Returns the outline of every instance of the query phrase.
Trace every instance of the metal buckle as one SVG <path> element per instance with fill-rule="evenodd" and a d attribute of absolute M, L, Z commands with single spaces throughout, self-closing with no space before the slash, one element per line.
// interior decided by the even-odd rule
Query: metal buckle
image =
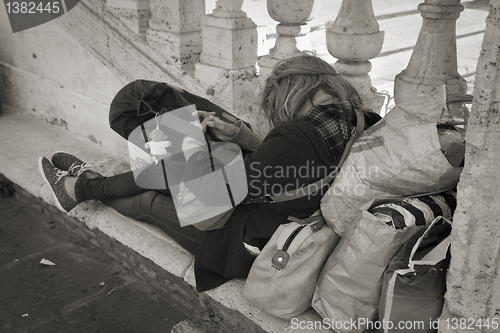
<path fill-rule="evenodd" d="M 266 194 L 266 195 L 256 198 L 250 199 L 244 202 L 246 204 L 263 203 L 269 203 L 271 204 L 276 202 L 271 198 L 271 196 Z"/>
<path fill-rule="evenodd" d="M 271 197 L 271 196 L 267 194 L 262 197 L 264 199 L 265 197 L 266 201 L 263 203 L 271 203 L 271 204 L 275 202 Z"/>
<path fill-rule="evenodd" d="M 286 252 L 280 249 L 281 250 L 277 250 L 272 259 L 270 269 L 274 268 L 274 272 L 273 270 L 270 271 L 274 273 L 278 272 L 285 268 L 289 260 L 289 254 Z"/>

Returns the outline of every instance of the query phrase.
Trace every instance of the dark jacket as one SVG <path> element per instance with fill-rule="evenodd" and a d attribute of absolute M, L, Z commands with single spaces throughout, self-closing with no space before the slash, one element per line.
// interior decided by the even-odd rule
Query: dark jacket
<path fill-rule="evenodd" d="M 195 275 L 199 292 L 214 288 L 233 278 L 246 278 L 256 256 L 248 252 L 243 243 L 262 249 L 280 224 L 288 223 L 288 216 L 306 218 L 319 209 L 321 198 L 328 188 L 326 187 L 312 195 L 281 203 L 239 204 L 223 228 L 206 232 L 195 257 Z M 279 194 L 283 189 L 292 190 L 320 180 L 334 170 L 341 156 L 331 156 L 329 147 L 315 126 L 303 120 L 295 120 L 276 127 L 269 133 L 256 151 L 244 157 L 248 188 L 248 198 L 253 198 L 268 194 Z M 349 131 L 356 126 L 355 114 L 350 114 Z M 368 127 L 381 117 L 371 119 L 365 116 Z M 187 167 L 194 173 L 207 174 L 203 170 Z M 194 160 L 206 152 L 198 152 L 190 160 Z M 346 145 L 347 139 L 341 144 Z M 191 175 L 193 179 L 197 175 Z"/>

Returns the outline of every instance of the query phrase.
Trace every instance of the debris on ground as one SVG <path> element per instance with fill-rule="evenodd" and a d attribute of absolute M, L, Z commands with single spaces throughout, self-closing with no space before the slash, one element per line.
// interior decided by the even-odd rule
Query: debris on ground
<path fill-rule="evenodd" d="M 56 266 L 54 265 L 56 264 L 51 261 L 46 259 L 42 259 L 40 262 L 40 264 L 48 266 Z"/>

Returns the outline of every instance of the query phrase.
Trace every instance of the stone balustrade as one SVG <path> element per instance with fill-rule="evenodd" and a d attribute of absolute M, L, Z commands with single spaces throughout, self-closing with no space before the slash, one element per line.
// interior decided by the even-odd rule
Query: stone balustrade
<path fill-rule="evenodd" d="M 207 94 L 224 101 L 226 105 L 230 107 L 235 114 L 250 121 L 257 108 L 255 104 L 259 91 L 259 86 L 256 79 L 257 75 L 257 70 L 256 66 L 258 46 L 258 37 L 256 24 L 252 21 L 242 9 L 243 0 L 218 0 L 212 14 L 205 15 L 202 22 L 203 32 L 203 42 L 200 62 L 195 65 L 195 76 L 207 89 Z"/>
<path fill-rule="evenodd" d="M 279 60 L 288 58 L 303 52 L 312 51 L 307 35 L 310 31 L 310 26 L 306 23 L 313 18 L 318 8 L 316 1 L 312 0 L 301 1 L 299 0 L 267 0 L 267 9 L 269 14 L 275 21 L 279 22 L 276 28 L 277 35 L 274 47 L 270 49 L 269 55 L 263 57 L 259 60 L 260 72 L 264 78 L 268 76 L 274 66 Z"/>
<path fill-rule="evenodd" d="M 259 94 L 263 81 L 269 74 L 276 62 L 303 52 L 313 51 L 308 40 L 309 27 L 308 22 L 317 15 L 319 0 L 266 0 L 269 17 L 277 21 L 275 46 L 270 49 L 268 54 L 257 59 L 259 39 L 256 25 L 242 9 L 244 0 L 214 0 L 206 2 L 206 6 L 216 6 L 206 9 L 204 0 L 106 0 L 107 8 L 158 51 L 206 87 L 207 96 L 215 100 L 219 100 L 233 111 L 251 122 L 259 108 Z M 456 41 L 455 29 L 456 21 L 464 7 L 460 4 L 460 0 L 427 0 L 418 6 L 424 20 L 414 51 L 406 69 L 396 77 L 394 96 L 396 103 L 407 96 L 416 94 L 445 83 L 451 92 L 465 91 L 467 82 L 457 73 Z M 379 30 L 379 25 L 374 14 L 371 0 L 343 0 L 335 19 L 326 23 L 325 42 L 329 53 L 335 59 L 326 59 L 332 63 L 337 59 L 334 65 L 337 71 L 357 88 L 366 106 L 376 111 L 380 109 L 384 99 L 372 85 L 369 74 L 372 66 L 370 60 L 379 54 L 383 45 L 384 32 Z"/>
<path fill-rule="evenodd" d="M 446 84 L 448 92 L 466 92 L 466 82 L 459 74 L 457 70 L 456 29 L 456 22 L 464 8 L 460 3 L 460 0 L 426 0 L 418 6 L 423 18 L 422 26 L 410 60 L 406 69 L 396 76 L 394 96 L 396 104 L 402 102 L 409 96 L 415 96 L 428 91 L 434 87 Z"/>
<path fill-rule="evenodd" d="M 148 29 L 151 12 L 150 7 L 150 0 L 106 0 L 106 6 L 111 13 L 118 17 L 134 32 L 138 34 L 141 38 L 146 39 L 146 33 Z"/>
<path fill-rule="evenodd" d="M 200 57 L 202 42 L 202 35 L 201 22 L 205 11 L 204 0 L 151 0 L 151 16 L 147 33 L 147 42 L 183 69 L 187 71 L 192 70 L 195 63 L 199 61 Z"/>
<path fill-rule="evenodd" d="M 334 65 L 335 69 L 351 83 L 356 87 L 361 96 L 366 107 L 375 110 L 380 110 L 384 97 L 376 94 L 376 90 L 371 84 L 371 80 L 368 74 L 371 70 L 372 66 L 369 60 L 377 56 L 382 49 L 384 37 L 384 32 L 379 31 L 379 27 L 374 14 L 371 0 L 343 0 L 341 6 L 340 10 L 335 21 L 331 21 L 327 23 L 326 39 L 327 47 L 330 54 L 339 60 Z"/>
<path fill-rule="evenodd" d="M 268 54 L 257 59 L 259 40 L 256 25 L 242 9 L 244 0 L 217 0 L 214 8 L 205 8 L 205 1 L 200 0 L 106 0 L 108 10 L 119 18 L 133 31 L 140 35 L 150 45 L 206 87 L 207 95 L 215 101 L 219 100 L 243 118 L 253 123 L 259 108 L 259 93 L 263 82 L 278 61 L 305 52 L 313 52 L 308 36 L 310 29 L 308 22 L 317 15 L 319 1 L 311 0 L 267 0 L 267 11 L 270 17 L 278 22 L 276 29 L 277 35 L 274 46 L 270 49 Z M 383 98 L 376 95 L 368 74 L 371 68 L 369 60 L 379 54 L 383 41 L 383 32 L 379 32 L 370 1 L 358 0 L 344 0 L 337 19 L 328 26 L 325 40 L 330 54 L 339 60 L 334 67 L 357 87 L 368 106 L 376 110 L 381 108 Z M 206 6 L 213 6 L 214 1 L 208 1 Z M 257 127 L 264 122 L 259 118 Z M 361 28 L 368 24 L 368 29 Z"/>

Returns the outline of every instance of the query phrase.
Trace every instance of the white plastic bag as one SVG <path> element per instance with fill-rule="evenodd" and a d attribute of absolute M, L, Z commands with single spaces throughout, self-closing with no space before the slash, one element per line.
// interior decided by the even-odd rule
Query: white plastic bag
<path fill-rule="evenodd" d="M 451 117 L 446 107 L 446 100 L 441 90 L 437 90 L 425 96 L 417 96 L 414 101 L 407 101 L 400 107 L 393 108 L 383 119 L 363 133 L 355 143 L 339 174 L 321 201 L 321 209 L 326 221 L 339 235 L 343 235 L 347 227 L 356 217 L 361 206 L 374 198 L 399 198 L 424 193 L 440 192 L 455 187 L 458 182 L 463 167 L 453 167 L 444 155 L 441 146 L 437 128 L 438 123 L 448 123 Z"/>

